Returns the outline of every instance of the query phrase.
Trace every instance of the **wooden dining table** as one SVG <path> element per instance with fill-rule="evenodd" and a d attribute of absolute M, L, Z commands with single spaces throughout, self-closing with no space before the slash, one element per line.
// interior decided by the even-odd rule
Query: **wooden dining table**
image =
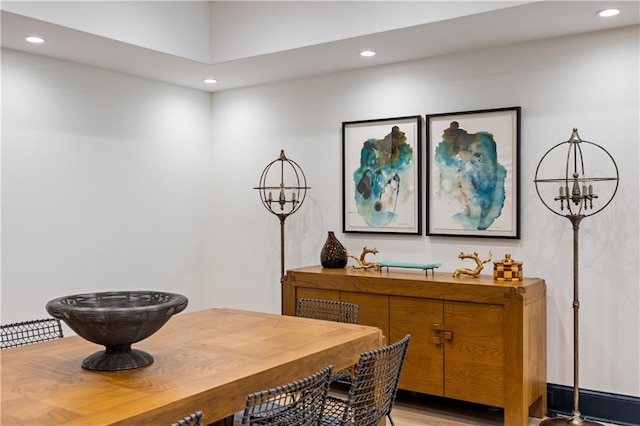
<path fill-rule="evenodd" d="M 360 353 L 382 346 L 384 338 L 380 329 L 374 327 L 232 309 L 217 308 L 176 315 L 155 334 L 133 346 L 154 356 L 154 363 L 137 369 L 109 372 L 86 370 L 81 367 L 82 359 L 104 348 L 75 336 L 0 351 L 2 425 L 79 425 L 97 426 L 102 425 L 167 425 L 196 410 L 203 410 L 205 425 L 226 418 L 243 409 L 247 394 L 300 379 L 330 365 L 337 369 L 348 367 L 356 362 Z"/>

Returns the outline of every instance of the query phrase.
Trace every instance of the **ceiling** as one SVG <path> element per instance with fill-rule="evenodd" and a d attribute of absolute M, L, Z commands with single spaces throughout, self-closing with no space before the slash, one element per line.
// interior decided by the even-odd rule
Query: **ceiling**
<path fill-rule="evenodd" d="M 338 14 L 329 22 L 321 15 L 313 22 L 313 15 L 304 22 L 318 34 L 313 43 L 302 46 L 284 47 L 271 51 L 245 55 L 237 58 L 214 61 L 199 61 L 96 34 L 87 29 L 81 30 L 35 18 L 24 12 L 16 13 L 3 4 L 1 41 L 2 47 L 76 62 L 164 82 L 211 92 L 386 64 L 488 47 L 640 24 L 640 1 L 550 1 L 474 2 L 447 3 L 458 5 L 454 13 L 429 14 L 429 19 L 414 18 L 409 26 L 395 25 L 376 32 L 370 28 L 339 38 L 335 35 L 340 27 L 349 23 L 340 20 Z M 43 45 L 33 45 L 23 41 L 27 33 L 44 35 L 48 42 Z M 618 7 L 622 12 L 617 16 L 607 19 L 596 16 L 595 12 L 610 7 Z M 414 4 L 430 7 L 434 12 L 439 8 L 443 10 L 446 2 L 420 2 Z M 371 58 L 362 58 L 357 53 L 365 48 L 376 50 L 377 55 Z M 390 2 L 360 2 L 360 6 L 369 6 L 373 14 L 377 7 Z M 264 18 L 263 22 L 272 22 L 276 32 L 278 15 Z M 219 82 L 213 85 L 203 84 L 203 78 L 215 77 Z M 246 42 L 261 43 L 260 34 L 250 37 Z M 326 2 L 325 8 L 338 8 L 341 2 Z M 298 37 L 293 33 L 288 35 L 288 40 L 295 41 Z M 280 2 L 280 7 L 287 7 L 287 2 Z"/>

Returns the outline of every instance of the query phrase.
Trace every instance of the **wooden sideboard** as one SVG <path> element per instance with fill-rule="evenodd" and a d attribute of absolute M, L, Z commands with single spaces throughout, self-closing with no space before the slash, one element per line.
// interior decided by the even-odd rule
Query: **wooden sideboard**
<path fill-rule="evenodd" d="M 399 389 L 451 398 L 504 408 L 505 425 L 529 425 L 529 416 L 543 418 L 546 412 L 546 285 L 542 278 L 526 278 L 521 281 L 499 282 L 488 276 L 454 278 L 451 273 L 438 272 L 434 274 L 411 270 L 395 269 L 377 271 L 348 268 L 326 270 L 319 265 L 288 270 L 283 285 L 283 313 L 295 316 L 295 308 L 299 298 L 317 298 L 356 303 L 360 307 L 359 324 L 378 326 L 391 344 L 408 333 L 412 335 Z"/>

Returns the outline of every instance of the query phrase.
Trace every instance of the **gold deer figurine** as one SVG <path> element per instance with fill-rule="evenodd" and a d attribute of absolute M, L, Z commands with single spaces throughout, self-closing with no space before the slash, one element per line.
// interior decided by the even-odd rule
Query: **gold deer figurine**
<path fill-rule="evenodd" d="M 462 251 L 458 257 L 461 259 L 472 259 L 476 262 L 477 266 L 473 269 L 465 268 L 456 269 L 453 274 L 453 277 L 457 277 L 463 274 L 469 275 L 475 278 L 478 276 L 484 267 L 484 264 L 490 262 L 492 259 L 492 253 L 493 252 L 489 251 L 489 259 L 482 261 L 479 257 L 477 251 L 472 254 L 465 254 Z"/>

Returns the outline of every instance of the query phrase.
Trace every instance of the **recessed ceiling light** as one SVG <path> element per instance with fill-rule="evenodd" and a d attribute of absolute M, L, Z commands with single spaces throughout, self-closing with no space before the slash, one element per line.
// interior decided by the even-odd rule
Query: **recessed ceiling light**
<path fill-rule="evenodd" d="M 603 17 L 610 17 L 618 15 L 621 12 L 617 9 L 603 9 L 605 10 L 598 11 L 597 14 L 598 16 Z"/>
<path fill-rule="evenodd" d="M 360 55 L 364 57 L 371 57 L 376 55 L 376 52 L 371 50 L 365 50 L 360 52 Z"/>
<path fill-rule="evenodd" d="M 210 84 L 214 84 L 218 82 L 218 80 L 216 79 L 210 78 L 206 78 L 208 79 L 204 79 L 204 83 Z"/>
<path fill-rule="evenodd" d="M 44 43 L 45 41 L 45 39 L 41 37 L 37 36 L 29 36 L 25 37 L 25 40 L 31 43 L 38 44 Z"/>

